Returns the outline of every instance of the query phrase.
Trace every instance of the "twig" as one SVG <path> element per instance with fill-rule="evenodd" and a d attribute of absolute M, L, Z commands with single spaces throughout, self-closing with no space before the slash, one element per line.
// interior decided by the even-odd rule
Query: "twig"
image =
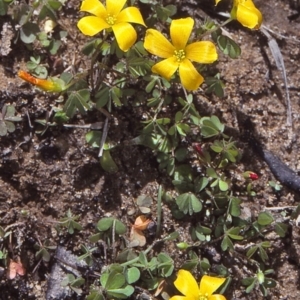
<path fill-rule="evenodd" d="M 103 122 L 96 122 L 94 123 L 82 125 L 72 124 L 64 124 L 63 126 L 67 128 L 77 128 L 86 129 L 99 130 L 103 128 Z"/>
<path fill-rule="evenodd" d="M 285 206 L 281 207 L 266 207 L 263 209 L 270 211 L 279 211 L 289 209 L 294 209 L 298 206 Z"/>
<path fill-rule="evenodd" d="M 268 28 L 264 26 L 262 26 L 260 30 L 266 36 L 268 40 L 268 44 L 277 67 L 282 73 L 282 77 L 283 76 L 286 93 L 287 116 L 287 124 L 288 126 L 292 126 L 292 117 L 291 108 L 290 97 L 288 88 L 286 71 L 282 54 L 281 53 L 280 49 L 277 42 L 276 41 L 268 32 Z"/>

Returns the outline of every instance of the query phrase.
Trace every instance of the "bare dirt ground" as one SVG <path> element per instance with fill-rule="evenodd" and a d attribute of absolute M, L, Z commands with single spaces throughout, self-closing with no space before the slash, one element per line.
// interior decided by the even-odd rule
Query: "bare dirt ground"
<path fill-rule="evenodd" d="M 129 225 L 132 220 L 127 214 L 133 206 L 134 199 L 142 194 L 149 194 L 156 200 L 158 184 L 170 185 L 169 179 L 159 172 L 157 162 L 150 149 L 139 146 L 128 146 L 125 142 L 138 135 L 137 125 L 142 112 L 137 108 L 128 106 L 114 111 L 114 121 L 109 130 L 110 139 L 121 145 L 111 152 L 119 168 L 118 174 L 108 174 L 101 169 L 97 157 L 97 150 L 91 149 L 86 143 L 83 129 L 50 128 L 43 136 L 37 133 L 36 119 L 44 118 L 55 100 L 55 96 L 44 93 L 22 82 L 15 74 L 23 68 L 31 53 L 20 43 L 13 45 L 13 38 L 9 55 L 0 55 L 0 108 L 5 104 L 15 104 L 17 113 L 22 117 L 22 122 L 17 123 L 17 131 L 0 138 L 0 225 L 4 228 L 9 227 L 13 232 L 9 256 L 13 258 L 20 257 L 26 269 L 26 275 L 11 280 L 7 278 L 5 265 L 1 267 L 0 280 L 0 299 L 46 299 L 49 275 L 55 262 L 54 254 L 49 263 L 40 262 L 35 257 L 34 244 L 48 240 L 53 245 L 61 245 L 78 256 L 80 244 L 84 244 L 90 231 L 101 217 L 114 215 Z M 235 139 L 239 140 L 239 129 L 237 115 L 240 111 L 250 117 L 256 126 L 257 135 L 267 149 L 279 156 L 292 170 L 300 171 L 299 156 L 300 112 L 300 72 L 299 68 L 300 50 L 299 43 L 300 17 L 290 21 L 288 17 L 297 13 L 295 4 L 285 0 L 264 1 L 256 0 L 256 5 L 263 13 L 265 26 L 272 30 L 282 52 L 286 68 L 292 109 L 293 127 L 287 126 L 285 92 L 281 73 L 277 69 L 264 35 L 259 32 L 247 30 L 235 23 L 226 28 L 231 37 L 242 46 L 242 56 L 234 61 L 220 55 L 219 69 L 226 86 L 226 96 L 222 99 L 208 95 L 201 91 L 197 92 L 197 105 L 207 114 L 216 114 L 235 134 Z M 300 278 L 299 269 L 300 247 L 300 228 L 291 220 L 288 236 L 281 239 L 272 235 L 268 238 L 275 244 L 269 251 L 270 256 L 269 267 L 274 269 L 277 285 L 266 299 L 300 299 Z M 275 179 L 265 162 L 241 140 L 240 144 L 243 155 L 240 170 L 254 170 L 261 178 L 253 184 L 257 196 L 242 205 L 254 214 L 266 207 L 298 206 L 300 195 L 284 187 L 276 196 L 268 185 L 268 181 Z M 88 63 L 81 59 L 80 49 L 86 38 L 81 35 L 75 26 L 79 16 L 79 1 L 69 1 L 60 13 L 60 20 L 70 33 L 60 55 L 63 61 L 62 69 L 75 63 L 75 68 L 85 68 Z M 74 236 L 54 231 L 57 220 L 65 216 L 68 209 L 80 217 L 80 223 L 84 229 Z M 185 235 L 187 223 L 174 221 L 167 206 L 163 205 L 163 231 L 170 232 L 175 228 Z M 248 295 L 236 284 L 240 279 L 236 277 L 226 299 L 263 299 L 259 290 Z M 104 120 L 101 113 L 75 117 L 72 124 L 81 124 Z M 169 253 L 179 266 L 185 258 L 183 253 L 170 245 Z M 204 14 L 183 1 L 179 6 L 184 11 L 192 10 L 197 18 Z M 223 262 L 226 266 L 233 264 L 234 258 L 227 255 Z M 236 265 L 234 274 L 246 272 L 243 265 Z M 0 18 L 0 27 L 11 22 L 9 17 Z M 71 294 L 62 299 L 85 299 Z M 55 57 L 48 57 L 48 64 L 54 63 Z M 32 126 L 28 121 L 29 116 Z"/>

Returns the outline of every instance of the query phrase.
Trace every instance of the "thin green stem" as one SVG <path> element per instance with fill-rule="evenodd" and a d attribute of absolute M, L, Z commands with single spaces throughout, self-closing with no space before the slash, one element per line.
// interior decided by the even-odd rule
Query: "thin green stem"
<path fill-rule="evenodd" d="M 99 52 L 101 48 L 106 40 L 108 36 L 108 32 L 106 32 L 102 40 L 98 45 L 96 48 L 91 60 L 91 70 L 90 74 L 91 82 L 92 91 L 96 90 L 95 89 L 94 82 L 94 66 L 99 55 Z"/>
<path fill-rule="evenodd" d="M 158 238 L 160 234 L 161 230 L 161 225 L 162 209 L 162 186 L 160 185 L 158 190 L 157 203 L 157 224 L 156 237 Z"/>
<path fill-rule="evenodd" d="M 207 31 L 201 35 L 200 34 L 200 39 L 201 39 L 205 36 L 214 32 L 223 27 L 229 23 L 234 19 L 230 18 L 228 19 L 219 25 Z"/>

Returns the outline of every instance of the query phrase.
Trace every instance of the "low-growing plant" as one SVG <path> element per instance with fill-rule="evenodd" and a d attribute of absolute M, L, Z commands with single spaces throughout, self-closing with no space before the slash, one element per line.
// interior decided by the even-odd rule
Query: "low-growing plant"
<path fill-rule="evenodd" d="M 67 274 L 67 276 L 62 280 L 61 284 L 63 287 L 67 287 L 67 286 L 77 294 L 80 295 L 82 294 L 82 291 L 81 286 L 83 286 L 85 282 L 84 278 L 80 277 L 76 278 L 73 274 Z"/>
<path fill-rule="evenodd" d="M 64 72 L 58 77 L 48 77 L 47 65 L 40 54 L 31 55 L 27 68 L 34 76 L 22 70 L 18 73 L 19 77 L 45 91 L 60 94 L 47 117 L 35 121 L 42 126 L 41 134 L 51 127 L 64 125 L 78 114 L 88 118 L 92 112 L 99 116 L 98 126 L 87 125 L 86 142 L 93 148 L 99 148 L 100 163 L 104 171 L 114 173 L 118 171 L 113 149 L 122 146 L 140 145 L 151 149 L 157 161 L 160 172 L 169 177 L 173 191 L 169 193 L 160 186 L 157 199 L 157 216 L 158 229 L 153 244 L 145 249 L 146 241 L 143 231 L 147 229 L 155 199 L 145 195 L 139 196 L 136 203 L 140 211 L 148 216 L 136 216 L 135 222 L 130 229 L 116 217 L 103 217 L 96 223 L 96 232 L 89 237 L 89 242 L 81 245 L 82 254 L 78 259 L 86 262 L 89 267 L 94 266 L 94 254 L 102 244 L 114 250 L 119 246 L 120 252 L 114 251 L 89 288 L 88 300 L 125 299 L 134 297 L 137 287 L 155 293 L 173 277 L 177 263 L 168 253 L 153 251 L 155 245 L 176 239 L 177 248 L 186 254 L 187 259 L 180 268 L 174 283 L 176 287 L 184 296 L 167 295 L 171 300 L 179 297 L 194 298 L 196 289 L 197 297 L 225 297 L 220 294 L 213 296 L 217 288 L 224 292 L 231 280 L 229 270 L 220 264 L 213 269 L 223 278 L 205 275 L 213 270 L 209 259 L 203 256 L 202 250 L 208 245 L 218 244 L 222 257 L 232 252 L 239 243 L 251 242 L 251 246 L 244 248 L 245 260 L 261 267 L 254 276 L 242 280 L 248 294 L 258 284 L 265 297 L 268 288 L 274 287 L 275 281 L 264 276 L 271 274 L 271 270 L 263 271 L 268 259 L 268 249 L 273 245 L 264 239 L 266 230 L 274 230 L 281 238 L 287 232 L 287 224 L 278 221 L 269 212 L 260 212 L 255 220 L 242 218 L 242 197 L 254 198 L 256 194 L 251 181 L 258 179 L 258 175 L 250 170 L 237 175 L 241 155 L 236 142 L 226 132 L 226 127 L 221 118 L 215 115 L 204 116 L 200 114 L 197 92 L 200 86 L 208 93 L 223 98 L 225 85 L 216 64 L 220 54 L 236 60 L 242 53 L 240 46 L 223 31 L 224 26 L 235 19 L 249 29 L 258 29 L 262 22 L 262 16 L 251 0 L 246 1 L 233 1 L 229 18 L 221 25 L 210 19 L 197 22 L 191 17 L 176 19 L 177 6 L 172 4 L 163 6 L 161 1 L 140 0 L 147 14 L 144 19 L 134 0 L 125 7 L 125 1 L 106 0 L 106 5 L 96 0 L 83 0 L 79 11 L 90 14 L 78 20 L 77 27 L 82 34 L 91 37 L 82 48 L 82 57 L 88 62 L 85 69 L 78 72 Z M 30 50 L 36 42 L 43 51 L 47 50 L 52 55 L 57 55 L 63 40 L 67 37 L 67 32 L 59 29 L 53 33 L 41 28 L 41 21 L 50 20 L 51 32 L 55 25 L 60 26 L 59 13 L 66 1 L 48 0 L 37 0 L 32 5 L 20 4 L 16 9 L 13 17 L 16 24 L 17 36 Z M 134 137 L 122 144 L 119 140 L 112 143 L 108 124 L 115 112 L 121 111 L 125 107 L 140 108 L 142 113 L 136 117 L 139 124 L 132 133 Z M 170 207 L 172 216 L 178 220 L 191 220 L 188 238 L 175 232 L 161 239 L 163 202 Z M 21 121 L 15 115 L 14 106 L 3 106 L 0 122 L 0 136 L 15 131 L 14 122 Z M 69 209 L 66 216 L 58 221 L 59 228 L 65 227 L 69 234 L 83 230 L 78 218 Z M 62 283 L 79 295 L 83 292 L 84 278 L 68 274 Z M 49 245 L 45 242 L 38 246 L 36 256 L 46 262 L 50 260 Z M 235 184 L 239 176 L 245 180 L 244 190 L 236 193 Z M 10 1 L 0 0 L 0 15 L 6 14 Z M 200 287 L 191 273 L 183 269 L 199 271 L 202 277 Z M 137 244 L 133 236 L 137 232 L 143 240 Z M 277 192 L 280 186 L 269 183 Z M 212 284 L 215 290 L 205 291 Z"/>
<path fill-rule="evenodd" d="M 68 209 L 66 216 L 67 217 L 61 218 L 58 222 L 59 226 L 62 227 L 66 227 L 69 234 L 74 234 L 75 230 L 81 231 L 82 230 L 82 226 L 76 221 L 81 217 L 73 215 L 70 209 Z"/>
<path fill-rule="evenodd" d="M 2 108 L 2 110 L 0 114 L 0 136 L 4 136 L 8 134 L 6 133 L 11 133 L 15 131 L 16 128 L 14 122 L 19 122 L 23 119 L 21 117 L 17 116 L 15 116 L 15 107 L 11 105 L 8 105 L 4 104 Z"/>

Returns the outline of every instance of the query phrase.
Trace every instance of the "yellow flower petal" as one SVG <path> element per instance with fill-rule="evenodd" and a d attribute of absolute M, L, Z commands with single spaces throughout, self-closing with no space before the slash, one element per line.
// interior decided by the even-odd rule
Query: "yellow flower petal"
<path fill-rule="evenodd" d="M 174 296 L 169 299 L 170 300 L 195 300 L 195 298 L 194 297 L 180 296 Z"/>
<path fill-rule="evenodd" d="M 106 14 L 106 10 L 103 4 L 98 0 L 84 0 L 82 3 L 80 10 L 81 11 L 83 11 L 88 12 L 96 16 L 100 17 L 105 18 Z"/>
<path fill-rule="evenodd" d="M 107 13 L 113 16 L 118 17 L 116 16 L 120 13 L 126 2 L 126 0 L 106 0 L 106 3 Z"/>
<path fill-rule="evenodd" d="M 121 22 L 130 23 L 136 23 L 142 25 L 146 27 L 142 16 L 139 10 L 135 7 L 128 7 L 126 8 L 120 12 L 120 13 L 117 17 L 117 23 Z"/>
<path fill-rule="evenodd" d="M 199 63 L 212 63 L 217 60 L 218 56 L 215 45 L 212 42 L 208 41 L 199 41 L 201 42 L 197 42 L 187 45 L 185 53 L 186 53 L 186 58 Z"/>
<path fill-rule="evenodd" d="M 135 30 L 131 24 L 127 23 L 119 23 L 112 26 L 112 29 L 115 35 L 116 39 L 117 42 L 121 50 L 125 52 L 129 50 L 129 49 L 135 42 L 137 38 L 137 35 Z"/>
<path fill-rule="evenodd" d="M 149 52 L 154 55 L 156 55 L 162 58 L 166 58 L 173 57 L 175 49 L 175 48 L 161 33 L 156 30 L 152 29 L 147 29 L 144 44 L 145 49 Z"/>
<path fill-rule="evenodd" d="M 208 294 L 210 296 L 225 282 L 226 278 L 220 278 L 204 275 L 201 280 L 200 285 L 200 293 L 204 294 Z"/>
<path fill-rule="evenodd" d="M 253 0 L 234 0 L 234 3 L 233 8 L 231 12 L 231 16 L 233 19 L 237 19 L 243 26 L 253 29 L 257 29 L 261 26 L 262 20 L 262 16 L 261 12 L 257 9 L 252 1 Z"/>
<path fill-rule="evenodd" d="M 179 70 L 179 74 L 183 87 L 188 90 L 195 90 L 203 83 L 204 79 L 198 72 L 193 65 L 188 59 L 185 59 L 184 61 L 180 63 Z M 190 291 L 188 295 L 192 294 L 190 293 Z"/>
<path fill-rule="evenodd" d="M 250 8 L 243 5 L 239 5 L 237 9 L 236 16 L 237 20 L 244 26 L 252 29 L 256 28 L 257 29 L 259 28 L 262 22 L 262 17 L 261 13 L 256 7 L 252 7 Z"/>
<path fill-rule="evenodd" d="M 103 30 L 110 27 L 104 20 L 98 17 L 94 16 L 89 16 L 81 18 L 77 24 L 78 27 L 82 33 L 89 36 L 93 36 Z"/>
<path fill-rule="evenodd" d="M 178 68 L 178 63 L 175 57 L 170 57 L 156 64 L 152 67 L 152 72 L 160 75 L 166 79 L 169 80 L 176 71 Z"/>
<path fill-rule="evenodd" d="M 195 279 L 191 273 L 185 270 L 181 269 L 177 274 L 177 278 L 174 283 L 175 287 L 184 295 L 196 299 L 200 298 L 199 297 L 199 290 L 198 285 Z"/>
<path fill-rule="evenodd" d="M 178 50 L 184 50 L 190 36 L 192 29 L 193 29 L 194 21 L 192 18 L 188 17 L 188 18 L 174 20 L 171 22 L 170 31 L 171 39 L 173 44 L 177 51 Z"/>
<path fill-rule="evenodd" d="M 217 295 L 213 295 L 208 298 L 208 300 L 226 300 L 226 299 L 223 295 L 215 294 Z"/>

